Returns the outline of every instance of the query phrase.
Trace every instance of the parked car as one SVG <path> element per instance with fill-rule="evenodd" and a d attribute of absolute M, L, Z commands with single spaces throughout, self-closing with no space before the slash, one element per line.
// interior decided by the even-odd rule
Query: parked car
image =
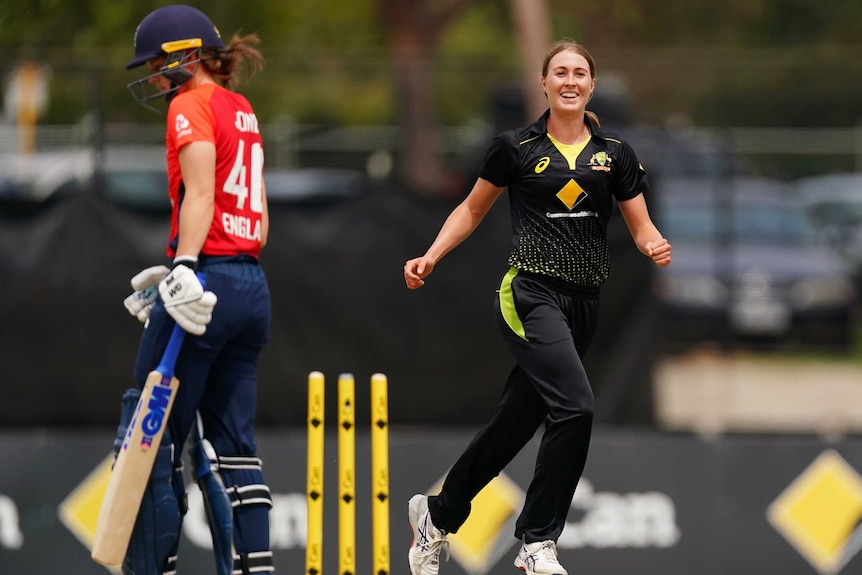
<path fill-rule="evenodd" d="M 800 179 L 796 183 L 796 192 L 800 201 L 815 229 L 819 241 L 836 249 L 852 265 L 858 285 L 862 286 L 862 173 L 838 173 Z"/>
<path fill-rule="evenodd" d="M 164 148 L 155 146 L 109 146 L 100 155 L 88 147 L 27 154 L 0 155 L 0 174 L 16 186 L 15 200 L 33 205 L 35 209 L 54 201 L 92 191 L 122 206 L 133 210 L 162 212 L 171 210 L 167 194 L 167 180 Z M 4 197 L 12 198 L 8 192 Z"/>
<path fill-rule="evenodd" d="M 368 184 L 366 175 L 362 172 L 350 169 L 326 167 L 310 167 L 308 168 L 267 168 L 264 172 L 268 201 L 272 204 L 280 203 L 295 206 L 321 206 L 357 198 L 364 194 Z"/>
<path fill-rule="evenodd" d="M 647 127 L 631 127 L 621 129 L 620 133 L 634 149 L 641 164 L 645 167 L 651 181 L 655 187 L 660 186 L 663 179 L 696 178 L 717 178 L 741 173 L 748 168 L 742 159 L 732 154 L 726 143 L 719 139 L 704 134 L 665 130 Z"/>
<path fill-rule="evenodd" d="M 321 206 L 359 197 L 364 193 L 367 179 L 364 173 L 354 170 L 335 168 L 265 168 L 264 173 L 268 202 L 272 205 L 285 204 L 293 207 L 306 206 Z M 171 206 L 168 197 L 168 181 L 162 150 L 160 158 L 149 158 L 149 161 L 135 160 L 134 156 L 109 155 L 101 171 L 97 173 L 95 189 L 101 195 L 127 208 L 144 213 L 170 213 Z"/>
<path fill-rule="evenodd" d="M 665 179 L 653 200 L 653 213 L 673 247 L 673 264 L 656 272 L 654 290 L 665 314 L 664 332 L 676 343 L 728 338 L 737 341 L 803 341 L 810 344 L 849 345 L 853 340 L 855 315 L 858 298 L 850 267 L 837 252 L 816 242 L 814 232 L 791 186 L 780 182 L 739 176 L 726 179 Z"/>

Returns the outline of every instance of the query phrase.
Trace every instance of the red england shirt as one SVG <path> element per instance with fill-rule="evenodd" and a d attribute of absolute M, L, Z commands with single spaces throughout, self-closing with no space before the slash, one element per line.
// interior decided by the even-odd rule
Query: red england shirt
<path fill-rule="evenodd" d="M 172 206 L 171 230 L 167 253 L 171 258 L 176 255 L 179 231 L 179 216 L 185 192 L 179 160 L 179 153 L 183 146 L 196 141 L 213 142 L 216 152 L 214 203 L 214 218 L 200 255 L 220 256 L 249 255 L 257 257 L 261 247 L 263 200 L 263 148 L 257 119 L 247 99 L 241 95 L 214 84 L 205 84 L 179 94 L 172 99 L 168 112 L 166 141 L 170 199 Z"/>

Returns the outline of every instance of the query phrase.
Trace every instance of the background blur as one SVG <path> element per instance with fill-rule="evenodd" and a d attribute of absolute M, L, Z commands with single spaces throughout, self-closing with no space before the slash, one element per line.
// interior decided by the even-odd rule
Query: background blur
<path fill-rule="evenodd" d="M 783 573 L 836 573 L 853 563 L 862 508 L 862 459 L 857 438 L 862 422 L 862 355 L 859 308 L 862 283 L 862 129 L 859 25 L 862 3 L 794 0 L 708 0 L 703 2 L 540 0 L 258 0 L 251 2 L 190 2 L 210 15 L 226 41 L 235 33 L 258 33 L 267 67 L 239 86 L 255 107 L 264 138 L 273 232 L 262 260 L 273 290 L 273 335 L 260 367 L 261 452 L 301 459 L 308 372 L 322 369 L 331 381 L 348 371 L 363 383 L 375 371 L 390 376 L 390 422 L 405 454 L 454 433 L 450 451 L 410 467 L 410 477 L 392 476 L 406 496 L 435 482 L 494 407 L 511 362 L 491 320 L 493 293 L 504 272 L 511 236 L 507 201 L 498 202 L 476 233 L 446 259 L 425 287 L 413 293 L 403 288 L 402 262 L 425 251 L 448 213 L 469 192 L 488 141 L 500 131 L 529 123 L 546 109 L 539 83 L 542 56 L 552 40 L 570 36 L 586 46 L 597 61 L 597 91 L 591 106 L 606 127 L 633 145 L 654 184 L 647 199 L 654 218 L 675 248 L 673 265 L 657 271 L 637 252 L 618 214 L 610 226 L 612 269 L 603 293 L 600 327 L 586 361 L 597 400 L 597 436 L 584 484 L 573 503 L 571 557 L 599 573 L 637 563 L 667 572 L 696 566 L 699 573 L 754 572 L 753 565 L 783 565 Z M 0 558 L 28 568 L 27 527 L 56 544 L 69 534 L 45 513 L 52 496 L 65 497 L 109 447 L 123 390 L 132 384 L 131 372 L 140 328 L 122 306 L 132 274 L 164 260 L 169 221 L 164 170 L 164 117 L 135 104 L 125 86 L 145 73 L 125 70 L 136 24 L 161 1 L 19 1 L 0 4 L 3 115 L 0 121 L 0 365 L 8 383 L 0 410 L 0 449 L 15 462 L 44 460 L 52 446 L 80 464 L 80 473 L 34 492 L 28 488 L 51 467 L 0 472 Z M 628 531 L 640 512 L 634 507 L 610 522 L 598 490 L 630 502 L 635 493 L 666 493 L 679 516 L 664 539 L 642 539 Z M 825 513 L 769 506 L 801 473 L 813 469 L 831 499 L 793 498 Z M 475 574 L 509 569 L 493 544 L 478 558 L 443 568 Z M 303 491 L 294 467 L 269 477 L 273 489 Z M 302 532 L 283 541 L 284 562 L 301 562 Z M 9 496 L 21 538 L 13 534 L 3 497 Z M 655 533 L 660 520 L 649 517 L 637 533 Z M 359 385 L 357 404 L 367 404 L 367 389 Z M 789 515 L 801 523 L 778 528 Z"/>

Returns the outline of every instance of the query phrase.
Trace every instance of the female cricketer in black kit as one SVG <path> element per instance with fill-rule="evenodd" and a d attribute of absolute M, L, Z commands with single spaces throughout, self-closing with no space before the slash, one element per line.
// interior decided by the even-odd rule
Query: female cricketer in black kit
<path fill-rule="evenodd" d="M 225 47 L 217 29 L 205 14 L 187 5 L 167 5 L 152 12 L 139 23 L 134 40 L 134 57 L 126 69 L 147 65 L 150 74 L 128 86 L 139 103 L 167 99 L 167 164 L 172 215 L 167 253 L 174 267 L 153 266 L 133 278 L 134 293 L 124 302 L 131 313 L 145 323 L 134 371 L 139 387 L 159 362 L 175 321 L 188 332 L 173 370 L 180 384 L 122 568 L 125 574 L 158 575 L 174 572 L 185 498 L 184 482 L 179 470 L 186 438 L 196 429 L 192 445 L 193 475 L 201 485 L 208 511 L 215 507 L 209 496 L 229 502 L 210 516 L 218 574 L 272 572 L 273 565 L 269 542 L 269 512 L 272 500 L 256 453 L 255 430 L 257 363 L 270 335 L 270 291 L 257 257 L 266 242 L 269 222 L 264 184 L 262 141 L 254 111 L 244 97 L 233 91 L 241 64 L 246 64 L 249 75 L 263 66 L 255 35 L 235 36 Z M 134 391 L 124 398 L 124 420 L 136 402 Z M 194 272 L 204 275 L 206 291 Z M 205 492 L 205 485 L 220 493 Z"/>
<path fill-rule="evenodd" d="M 415 536 L 408 558 L 412 575 L 436 575 L 447 533 L 455 533 L 469 516 L 472 500 L 515 456 L 545 423 L 532 480 L 514 532 L 522 544 L 513 564 L 530 575 L 568 575 L 557 559 L 556 542 L 564 527 L 570 503 L 586 462 L 595 400 L 582 361 L 597 324 L 600 287 L 610 273 L 606 230 L 615 199 L 638 249 L 660 267 L 670 264 L 672 248 L 650 220 L 643 193 L 648 187 L 647 177 L 632 148 L 618 137 L 600 128 L 598 118 L 585 110 L 595 87 L 595 64 L 589 53 L 571 39 L 554 44 L 544 58 L 541 81 L 550 109 L 533 124 L 500 134 L 490 145 L 478 179 L 467 198 L 453 210 L 425 255 L 405 262 L 404 275 L 408 289 L 420 288 L 441 259 L 473 232 L 504 188 L 508 189 L 515 243 L 495 301 L 497 323 L 516 362 L 506 383 L 496 413 L 450 469 L 438 496 L 415 495 L 409 502 L 408 517 Z"/>

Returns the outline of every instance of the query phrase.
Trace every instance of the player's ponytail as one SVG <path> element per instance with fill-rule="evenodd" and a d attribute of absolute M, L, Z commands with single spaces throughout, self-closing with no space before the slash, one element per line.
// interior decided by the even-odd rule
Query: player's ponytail
<path fill-rule="evenodd" d="M 209 72 L 225 87 L 232 90 L 239 84 L 239 68 L 244 63 L 246 67 L 246 78 L 251 77 L 254 73 L 263 69 L 264 59 L 256 46 L 261 42 L 256 34 L 241 35 L 235 34 L 227 47 L 215 49 L 203 49 L 203 62 Z"/>

